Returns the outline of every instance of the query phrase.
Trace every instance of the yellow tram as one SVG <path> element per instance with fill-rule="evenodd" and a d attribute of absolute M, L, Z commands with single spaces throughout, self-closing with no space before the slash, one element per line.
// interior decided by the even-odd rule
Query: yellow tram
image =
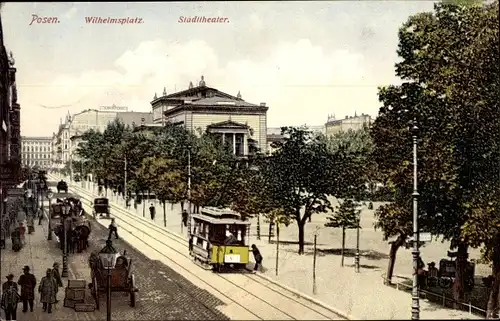
<path fill-rule="evenodd" d="M 248 243 L 250 230 L 250 222 L 242 221 L 241 216 L 239 213 L 226 209 L 220 209 L 212 207 L 206 207 L 201 209 L 200 214 L 191 214 L 193 227 L 189 240 L 189 248 L 190 254 L 195 262 L 205 268 L 209 268 L 219 272 L 225 267 L 236 268 L 234 269 L 243 268 L 249 263 L 249 247 Z"/>

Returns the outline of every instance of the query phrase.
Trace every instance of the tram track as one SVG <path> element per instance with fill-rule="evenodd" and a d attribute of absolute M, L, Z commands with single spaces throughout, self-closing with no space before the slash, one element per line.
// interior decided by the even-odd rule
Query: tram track
<path fill-rule="evenodd" d="M 331 320 L 338 319 L 347 319 L 338 314 L 319 305 L 315 305 L 307 300 L 303 300 L 297 295 L 268 281 L 262 279 L 250 273 L 230 274 L 219 274 L 201 269 L 198 265 L 194 264 L 188 252 L 187 240 L 183 237 L 143 218 L 131 213 L 110 201 L 110 206 L 117 215 L 113 215 L 121 230 L 125 231 L 152 250 L 215 291 L 232 303 L 238 306 L 257 319 L 277 319 L 282 320 L 317 319 Z M 226 282 L 225 288 L 233 286 L 230 296 L 207 281 L 206 273 L 213 277 Z M 192 263 L 189 269 L 161 251 L 162 248 L 173 252 Z M 93 201 L 94 194 L 77 186 L 70 186 L 70 189 L 89 201 Z M 256 308 L 249 310 L 247 302 L 253 300 Z M 237 293 L 244 303 L 239 302 L 233 298 Z M 83 201 L 84 207 L 89 207 Z M 269 307 L 263 310 L 263 306 Z M 246 282 L 241 283 L 244 278 Z M 218 283 L 218 287 L 222 285 Z"/>

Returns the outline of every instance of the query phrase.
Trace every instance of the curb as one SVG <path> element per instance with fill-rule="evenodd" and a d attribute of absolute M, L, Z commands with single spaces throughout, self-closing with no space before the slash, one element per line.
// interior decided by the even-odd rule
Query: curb
<path fill-rule="evenodd" d="M 339 309 L 333 307 L 321 301 L 303 293 L 288 286 L 280 283 L 277 281 L 261 273 L 255 273 L 255 275 L 269 282 L 290 292 L 304 299 L 322 307 L 325 309 L 337 314 L 349 320 L 360 320 L 360 319 Z M 252 271 L 252 270 L 247 268 L 247 270 Z"/>

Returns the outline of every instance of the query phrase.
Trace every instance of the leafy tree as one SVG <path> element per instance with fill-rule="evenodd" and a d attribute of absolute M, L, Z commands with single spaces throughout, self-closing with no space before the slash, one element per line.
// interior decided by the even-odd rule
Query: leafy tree
<path fill-rule="evenodd" d="M 304 254 L 304 227 L 308 219 L 315 213 L 325 213 L 331 206 L 328 196 L 334 193 L 339 178 L 333 174 L 337 172 L 334 167 L 335 161 L 328 152 L 325 141 L 304 128 L 282 127 L 282 134 L 286 137 L 284 142 L 275 144 L 277 150 L 261 169 L 266 184 L 264 188 L 270 197 L 270 202 L 274 208 L 281 208 L 285 214 L 297 222 L 299 233 L 299 254 Z"/>
<path fill-rule="evenodd" d="M 444 240 L 450 240 L 452 248 L 458 248 L 456 281 L 454 285 L 455 299 L 462 299 L 467 247 L 493 244 L 489 241 L 495 233 L 473 233 L 466 227 L 477 213 L 494 213 L 487 209 L 492 198 L 498 200 L 499 188 L 498 170 L 491 164 L 497 164 L 500 158 L 498 144 L 500 123 L 497 114 L 498 70 L 498 2 L 482 6 L 460 6 L 445 4 L 435 4 L 435 13 L 423 13 L 410 17 L 399 31 L 399 46 L 398 53 L 402 61 L 396 65 L 396 74 L 406 82 L 400 86 L 391 86 L 380 90 L 379 97 L 383 105 L 372 129 L 375 147 L 374 155 L 384 181 L 395 192 L 396 200 L 392 206 L 381 207 L 378 212 L 379 219 L 386 219 L 398 214 L 397 223 L 383 222 L 379 225 L 385 229 L 383 234 L 404 236 L 408 233 L 406 221 L 412 194 L 410 157 L 411 153 L 411 139 L 407 129 L 408 121 L 416 117 L 420 126 L 419 145 L 419 211 L 420 225 L 435 235 L 442 235 Z M 492 231 L 496 228 L 490 223 L 485 229 Z"/>
<path fill-rule="evenodd" d="M 360 212 L 357 208 L 359 205 L 359 203 L 355 202 L 351 199 L 347 199 L 340 202 L 340 206 L 336 206 L 336 210 L 331 215 L 327 217 L 328 221 L 325 225 L 325 227 L 342 228 L 342 236 L 341 259 L 341 266 L 344 266 L 345 235 L 346 229 L 352 229 L 361 228 L 360 224 Z"/>

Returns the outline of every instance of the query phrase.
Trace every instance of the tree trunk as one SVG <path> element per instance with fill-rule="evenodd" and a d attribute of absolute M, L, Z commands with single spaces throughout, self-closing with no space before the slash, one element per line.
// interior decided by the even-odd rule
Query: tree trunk
<path fill-rule="evenodd" d="M 260 214 L 257 214 L 257 226 L 256 224 L 257 230 L 257 239 L 259 240 L 261 239 L 260 228 Z"/>
<path fill-rule="evenodd" d="M 343 268 L 344 264 L 344 257 L 345 241 L 345 228 L 346 227 L 342 226 L 342 239 L 341 256 L 341 265 Z"/>
<path fill-rule="evenodd" d="M 145 207 L 145 201 L 143 200 L 142 204 L 143 202 L 143 217 L 145 217 L 145 209 L 146 205 Z"/>
<path fill-rule="evenodd" d="M 487 307 L 487 319 L 494 319 L 500 317 L 500 264 L 500 234 L 497 234 L 495 242 L 495 246 L 493 250 L 492 274 L 494 278 L 491 288 L 488 302 Z"/>
<path fill-rule="evenodd" d="M 464 301 L 465 290 L 464 292 L 465 274 L 467 262 L 467 243 L 460 242 L 458 246 L 456 262 L 456 272 L 455 281 L 453 285 L 453 296 L 455 301 L 454 304 L 455 309 L 459 309 L 460 304 L 457 303 Z"/>
<path fill-rule="evenodd" d="M 298 234 L 299 238 L 298 243 L 299 241 L 299 249 L 298 254 L 300 255 L 304 254 L 304 242 L 305 244 L 304 238 L 304 234 L 305 222 L 303 222 L 299 221 L 298 224 L 299 233 Z"/>
<path fill-rule="evenodd" d="M 384 284 L 388 285 L 392 284 L 392 278 L 394 271 L 395 264 L 397 252 L 399 248 L 403 245 L 406 238 L 406 236 L 399 235 L 395 241 L 391 243 L 388 266 L 385 281 L 384 279 Z"/>

